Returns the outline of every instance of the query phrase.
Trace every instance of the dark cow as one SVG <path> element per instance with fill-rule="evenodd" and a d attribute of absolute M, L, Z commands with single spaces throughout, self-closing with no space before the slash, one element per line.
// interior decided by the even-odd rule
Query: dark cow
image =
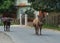
<path fill-rule="evenodd" d="M 6 25 L 6 31 L 10 31 L 11 19 L 9 18 L 7 18 Z"/>
<path fill-rule="evenodd" d="M 9 17 L 3 17 L 2 19 L 4 26 L 4 31 L 10 31 L 11 20 L 13 20 Z"/>

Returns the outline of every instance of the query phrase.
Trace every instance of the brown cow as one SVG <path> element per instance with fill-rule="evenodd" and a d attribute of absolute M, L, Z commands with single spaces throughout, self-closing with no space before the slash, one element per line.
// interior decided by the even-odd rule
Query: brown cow
<path fill-rule="evenodd" d="M 43 12 L 40 12 L 40 13 L 37 18 L 36 17 L 33 21 L 33 26 L 35 27 L 35 31 L 36 35 L 39 35 L 39 33 L 38 33 L 40 29 L 40 34 L 41 36 L 42 25 L 43 27 L 44 17 L 45 17 Z"/>

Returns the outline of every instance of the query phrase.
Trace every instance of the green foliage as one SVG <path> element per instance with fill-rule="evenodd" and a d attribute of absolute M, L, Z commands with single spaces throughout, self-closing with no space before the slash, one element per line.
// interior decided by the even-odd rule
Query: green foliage
<path fill-rule="evenodd" d="M 48 24 L 44 24 L 43 27 L 44 28 L 56 30 L 59 30 L 60 32 L 60 27 Z"/>
<path fill-rule="evenodd" d="M 30 18 L 34 18 L 34 10 L 30 9 L 28 10 L 26 10 L 25 13 L 28 14 L 29 19 Z"/>
<path fill-rule="evenodd" d="M 28 0 L 29 3 L 36 1 L 34 0 Z"/>
<path fill-rule="evenodd" d="M 47 12 L 54 11 L 60 11 L 60 0 L 35 0 L 35 2 L 32 2 L 31 5 L 32 8 L 38 11 L 40 10 L 49 11 Z"/>
<path fill-rule="evenodd" d="M 14 6 L 14 0 L 0 0 L 0 13 L 4 12 L 4 11 L 9 9 L 13 4 Z"/>

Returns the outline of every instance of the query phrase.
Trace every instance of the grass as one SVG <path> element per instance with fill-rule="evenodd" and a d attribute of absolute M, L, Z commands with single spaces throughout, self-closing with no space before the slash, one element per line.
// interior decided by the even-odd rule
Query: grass
<path fill-rule="evenodd" d="M 52 29 L 57 30 L 59 30 L 60 32 L 60 27 L 52 25 L 46 24 L 44 24 L 43 27 L 44 28 Z"/>
<path fill-rule="evenodd" d="M 4 25 L 2 24 L 4 23 L 0 23 L 0 26 Z"/>
<path fill-rule="evenodd" d="M 46 24 L 44 24 L 43 27 L 44 28 L 56 30 L 59 30 L 60 32 L 60 27 L 52 25 Z M 28 26 L 33 27 L 32 23 L 29 23 Z"/>

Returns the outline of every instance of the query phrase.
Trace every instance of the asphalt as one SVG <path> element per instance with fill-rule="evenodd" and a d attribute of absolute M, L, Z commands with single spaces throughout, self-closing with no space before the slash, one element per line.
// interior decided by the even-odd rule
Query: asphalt
<path fill-rule="evenodd" d="M 10 36 L 5 33 L 1 31 L 0 32 L 0 43 L 14 43 Z"/>
<path fill-rule="evenodd" d="M 8 32 L 5 32 L 3 31 L 3 27 L 1 25 L 0 30 L 1 31 L 8 35 L 10 38 L 10 40 L 11 38 L 13 42 L 16 43 L 60 43 L 60 31 L 53 30 L 49 29 L 42 29 L 42 35 L 40 36 L 41 35 L 37 35 L 39 36 L 35 35 L 34 28 L 27 26 L 13 25 L 15 26 L 11 26 L 10 30 L 12 31 Z"/>

